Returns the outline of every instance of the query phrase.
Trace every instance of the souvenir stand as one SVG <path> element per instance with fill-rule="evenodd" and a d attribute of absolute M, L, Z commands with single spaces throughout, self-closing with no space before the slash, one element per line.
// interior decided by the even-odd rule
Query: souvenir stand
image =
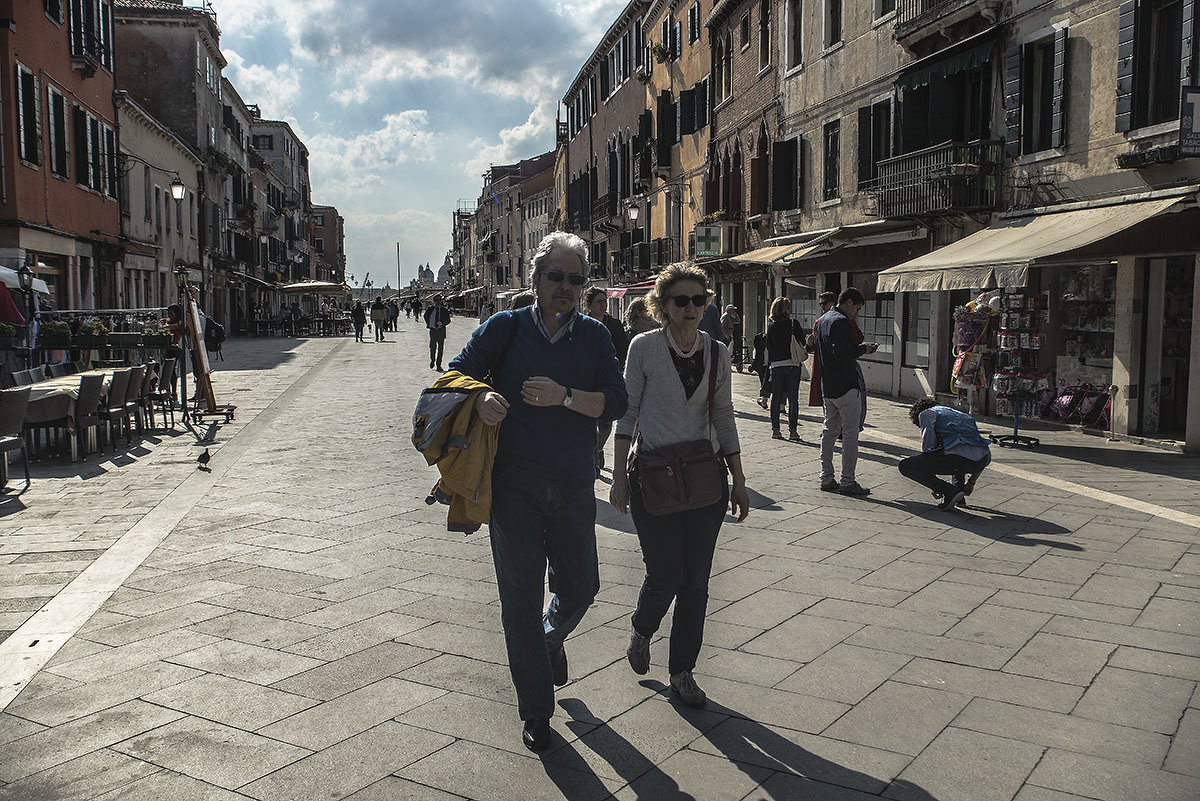
<path fill-rule="evenodd" d="M 959 397 L 958 406 L 973 415 L 985 411 L 985 392 L 995 360 L 996 334 L 995 313 L 986 305 L 971 302 L 964 306 L 957 307 L 954 312 L 954 364 L 950 386 Z"/>
<path fill-rule="evenodd" d="M 1048 295 L 1033 293 L 1005 293 L 1000 296 L 999 331 L 997 337 L 997 363 L 992 382 L 996 400 L 996 416 L 1001 417 L 1011 415 L 1013 419 L 1013 434 L 991 437 L 999 445 L 1013 445 L 1034 448 L 1040 444 L 1038 438 L 1020 434 L 1020 417 L 1039 417 L 1041 412 L 1040 394 L 1051 389 L 1053 371 L 1040 369 L 1040 354 L 1044 338 L 1039 327 L 1048 320 Z"/>

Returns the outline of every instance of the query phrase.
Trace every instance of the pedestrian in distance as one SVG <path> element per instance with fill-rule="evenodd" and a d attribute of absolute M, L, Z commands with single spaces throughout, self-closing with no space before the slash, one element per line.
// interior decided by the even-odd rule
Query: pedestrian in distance
<path fill-rule="evenodd" d="M 758 375 L 760 383 L 759 394 L 756 401 L 761 408 L 768 409 L 771 395 L 770 371 L 767 362 L 767 342 L 765 330 L 756 334 L 753 338 L 753 356 L 751 364 L 751 371 Z"/>
<path fill-rule="evenodd" d="M 736 306 L 731 304 L 726 306 L 720 318 L 723 336 L 725 343 L 730 346 L 731 355 L 738 357 L 737 344 L 735 340 L 738 328 L 741 324 L 741 320 Z"/>
<path fill-rule="evenodd" d="M 978 478 L 991 459 L 989 442 L 980 434 L 973 418 L 968 414 L 953 408 L 940 405 L 933 398 L 925 398 L 914 402 L 909 411 L 910 420 L 922 430 L 922 453 L 901 460 L 898 467 L 902 475 L 930 489 L 935 498 L 941 498 L 940 509 L 948 511 L 961 504 L 972 491 Z M 942 474 L 952 476 L 952 483 L 941 479 Z"/>
<path fill-rule="evenodd" d="M 584 296 L 584 307 L 586 315 L 603 323 L 612 337 L 620 368 L 624 370 L 629 341 L 621 322 L 607 313 L 608 295 L 605 289 L 597 287 L 589 287 Z M 605 462 L 604 450 L 613 428 L 612 422 L 604 419 L 598 421 L 597 443 L 595 453 L 595 478 L 600 478 Z"/>
<path fill-rule="evenodd" d="M 394 332 L 397 330 L 398 308 L 394 300 L 389 300 L 386 305 L 387 321 L 388 330 Z"/>
<path fill-rule="evenodd" d="M 494 312 L 494 308 L 489 302 L 484 302 L 480 304 L 479 313 L 479 324 L 482 325 Z"/>
<path fill-rule="evenodd" d="M 703 331 L 713 338 L 726 344 L 723 330 L 721 322 L 721 315 L 720 311 L 715 303 L 710 303 L 705 309 L 699 325 L 699 330 Z"/>
<path fill-rule="evenodd" d="M 627 337 L 630 341 L 639 334 L 659 329 L 661 325 L 650 313 L 645 298 L 636 298 L 627 307 L 625 315 L 625 324 Z"/>
<path fill-rule="evenodd" d="M 365 308 L 361 301 L 357 301 L 351 312 L 351 318 L 355 333 L 355 342 L 361 342 L 365 341 L 363 335 L 367 317 Z"/>
<path fill-rule="evenodd" d="M 375 331 L 375 341 L 380 342 L 385 341 L 384 332 L 387 315 L 381 296 L 377 296 L 371 307 L 370 314 L 371 323 Z"/>
<path fill-rule="evenodd" d="M 535 303 L 536 297 L 533 292 L 526 290 L 512 297 L 510 304 L 510 309 L 515 310 L 527 307 Z"/>
<path fill-rule="evenodd" d="M 711 570 L 717 540 L 727 505 L 740 522 L 750 511 L 731 394 L 731 361 L 728 347 L 697 329 L 710 296 L 706 273 L 696 268 L 677 264 L 661 271 L 647 300 L 662 328 L 636 337 L 630 346 L 625 375 L 630 405 L 617 427 L 610 504 L 621 513 L 630 510 L 642 550 L 645 574 L 631 622 L 632 632 L 626 656 L 633 671 L 643 676 L 650 668 L 650 642 L 674 601 L 668 663 L 670 687 L 687 705 L 700 706 L 706 702 L 706 693 L 697 685 L 693 673 L 702 643 Z M 701 506 L 662 513 L 649 512 L 641 461 L 664 447 L 707 440 L 721 465 L 719 499 Z M 635 429 L 639 440 L 630 470 L 628 460 Z"/>
<path fill-rule="evenodd" d="M 433 298 L 431 306 L 426 310 L 424 319 L 429 333 L 430 357 L 430 368 L 442 371 L 442 364 L 444 347 L 446 336 L 446 328 L 450 322 L 451 318 L 449 310 L 442 304 L 442 296 L 438 295 Z"/>
<path fill-rule="evenodd" d="M 626 413 L 627 395 L 611 336 L 602 324 L 578 313 L 578 305 L 589 271 L 587 244 L 577 236 L 557 231 L 544 238 L 531 259 L 530 283 L 537 301 L 528 308 L 498 313 L 474 331 L 466 347 L 448 366 L 480 380 L 489 377 L 494 391 L 481 393 L 475 409 L 486 425 L 500 425 L 493 475 L 490 538 L 501 605 L 501 617 L 510 671 L 516 692 L 524 746 L 538 752 L 551 745 L 554 689 L 570 680 L 564 640 L 579 624 L 600 588 L 595 528 L 594 457 L 597 419 L 618 419 Z M 543 610 L 543 588 L 548 569 L 551 598 Z"/>
<path fill-rule="evenodd" d="M 838 305 L 819 317 L 816 326 L 816 353 L 821 365 L 821 385 L 824 413 L 821 446 L 821 490 L 852 496 L 865 496 L 871 492 L 859 484 L 855 477 L 862 406 L 856 360 L 863 355 L 876 352 L 877 343 L 856 344 L 853 339 L 852 323 L 866 303 L 859 289 L 847 288 L 839 295 Z M 840 431 L 842 442 L 840 482 L 835 480 L 833 462 L 833 449 Z"/>
<path fill-rule="evenodd" d="M 411 301 L 406 300 L 404 303 L 404 308 L 406 316 L 406 319 L 411 319 L 412 315 L 412 305 Z"/>
<path fill-rule="evenodd" d="M 770 371 L 771 389 L 770 412 L 773 438 L 782 440 L 781 423 L 782 407 L 786 401 L 788 409 L 789 440 L 799 442 L 798 421 L 798 394 L 801 375 L 801 366 L 794 358 L 792 344 L 796 342 L 797 350 L 803 351 L 805 333 L 799 322 L 791 317 L 791 301 L 785 297 L 777 297 L 772 303 L 770 309 L 770 321 L 766 333 L 766 362 Z"/>

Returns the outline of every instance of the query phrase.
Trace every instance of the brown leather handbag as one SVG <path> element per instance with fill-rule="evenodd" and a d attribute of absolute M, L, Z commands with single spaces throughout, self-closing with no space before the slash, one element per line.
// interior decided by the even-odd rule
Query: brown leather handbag
<path fill-rule="evenodd" d="M 643 449 L 640 432 L 635 446 L 630 453 L 630 472 L 638 475 L 644 507 L 650 514 L 663 515 L 706 507 L 722 501 L 725 488 L 725 466 L 723 460 L 714 452 L 709 438 L 673 444 L 653 449 Z M 711 344 L 707 405 L 709 427 L 711 431 L 718 361 L 718 349 L 714 340 Z"/>

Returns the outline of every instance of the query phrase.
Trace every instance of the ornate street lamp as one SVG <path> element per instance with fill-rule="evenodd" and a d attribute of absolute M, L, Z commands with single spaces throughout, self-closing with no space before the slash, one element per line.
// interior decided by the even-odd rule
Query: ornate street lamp
<path fill-rule="evenodd" d="M 170 183 L 170 191 L 172 198 L 176 201 L 182 201 L 186 195 L 186 187 L 178 176 L 177 174 Z"/>

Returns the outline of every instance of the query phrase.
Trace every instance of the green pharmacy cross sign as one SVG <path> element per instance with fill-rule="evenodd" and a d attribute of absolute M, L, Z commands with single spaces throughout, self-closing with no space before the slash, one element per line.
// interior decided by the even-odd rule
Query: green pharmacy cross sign
<path fill-rule="evenodd" d="M 698 256 L 721 256 L 721 226 L 696 226 L 696 251 Z"/>

